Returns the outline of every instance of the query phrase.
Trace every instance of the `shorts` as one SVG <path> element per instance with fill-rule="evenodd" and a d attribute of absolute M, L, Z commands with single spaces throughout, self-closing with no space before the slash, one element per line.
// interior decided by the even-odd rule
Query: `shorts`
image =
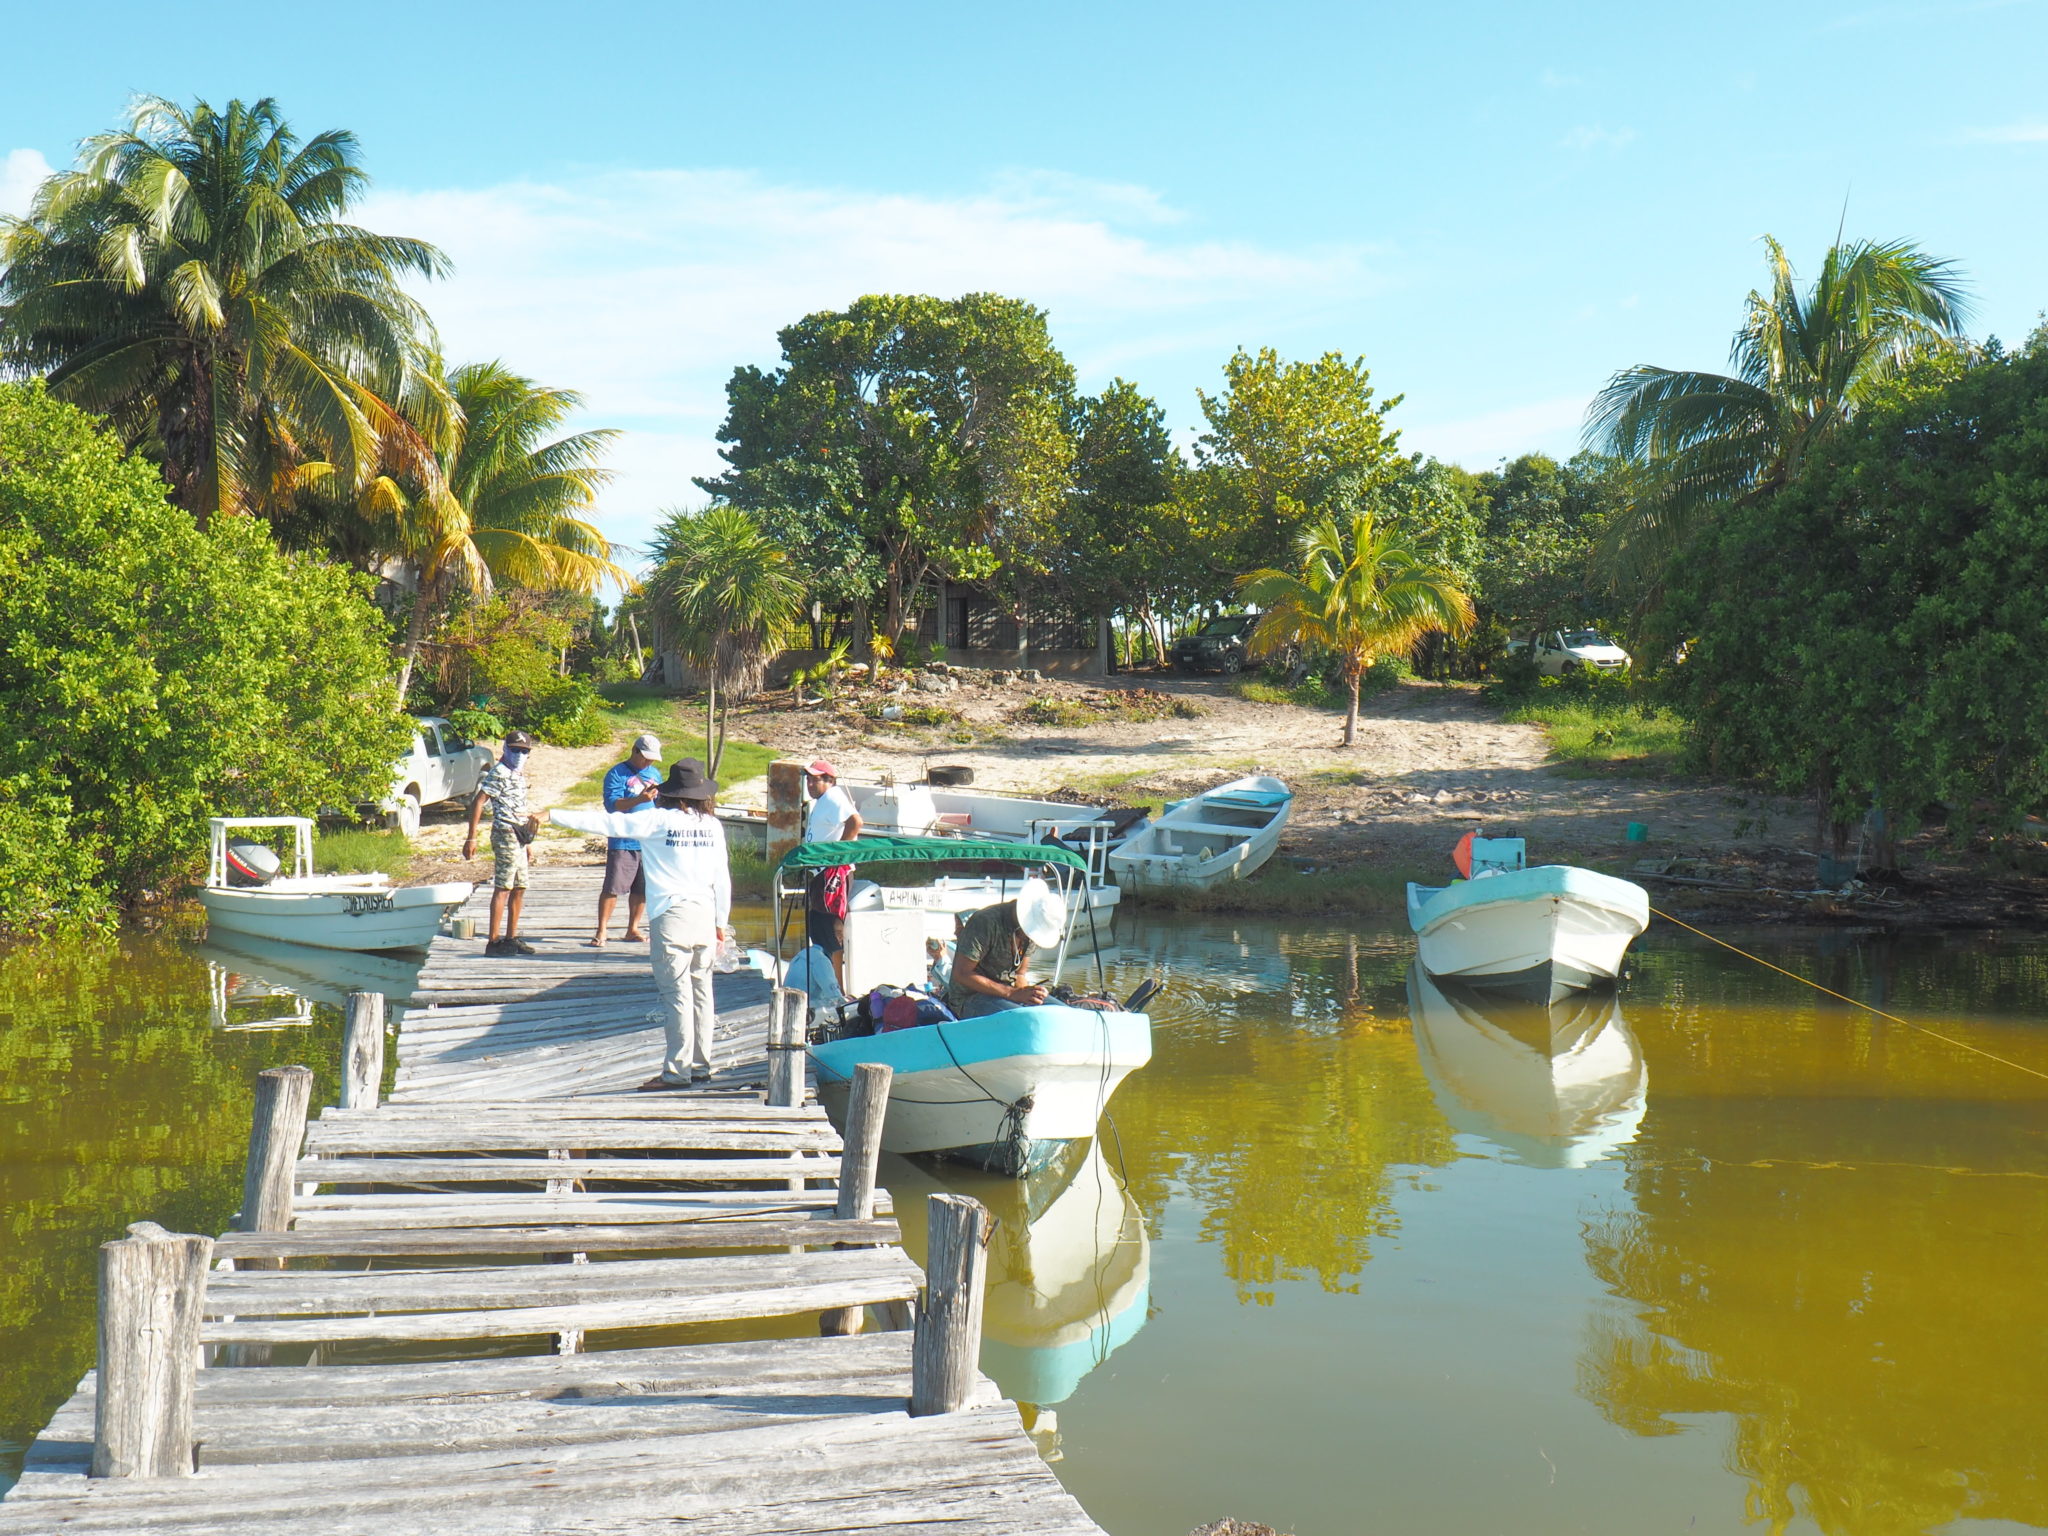
<path fill-rule="evenodd" d="M 822 910 L 809 910 L 806 914 L 806 929 L 808 940 L 829 955 L 838 953 L 842 947 L 838 927 L 841 920 Z"/>
<path fill-rule="evenodd" d="M 529 859 L 527 847 L 520 842 L 514 828 L 493 828 L 491 838 L 493 865 L 493 887 L 502 890 L 525 889 L 529 882 Z"/>
<path fill-rule="evenodd" d="M 610 899 L 629 895 L 634 898 L 644 900 L 646 893 L 646 884 L 641 852 L 635 849 L 608 849 L 601 895 Z"/>

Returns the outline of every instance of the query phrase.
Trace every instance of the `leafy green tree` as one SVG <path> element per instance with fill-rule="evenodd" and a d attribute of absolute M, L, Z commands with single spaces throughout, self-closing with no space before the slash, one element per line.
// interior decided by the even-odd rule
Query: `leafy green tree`
<path fill-rule="evenodd" d="M 1807 457 L 1915 357 L 1955 343 L 1967 311 L 1963 287 L 1952 263 L 1930 257 L 1908 242 L 1838 242 L 1827 252 L 1816 280 L 1802 293 L 1782 246 L 1766 236 L 1771 291 L 1750 293 L 1746 317 L 1731 346 L 1731 375 L 1640 365 L 1616 373 L 1588 408 L 1587 446 L 1646 470 L 1639 498 L 1609 528 L 1608 561 L 1622 579 L 1639 588 L 1652 587 L 1705 521 L 1737 503 L 1774 492 L 1795 478 Z"/>
<path fill-rule="evenodd" d="M 1275 563 L 1291 548 L 1299 530 L 1325 513 L 1338 494 L 1361 495 L 1399 475 L 1404 462 L 1397 450 L 1398 432 L 1386 427 L 1385 414 L 1400 403 L 1400 397 L 1377 403 L 1364 358 L 1348 359 L 1333 351 L 1311 362 L 1284 362 L 1275 350 L 1266 347 L 1254 355 L 1239 349 L 1224 366 L 1225 388 L 1215 395 L 1197 391 L 1208 428 L 1196 441 L 1197 483 L 1209 515 L 1239 540 L 1237 567 Z"/>
<path fill-rule="evenodd" d="M 1354 745 L 1360 684 L 1367 668 L 1381 655 L 1405 655 L 1421 636 L 1438 631 L 1461 635 L 1473 622 L 1472 602 L 1448 571 L 1428 564 L 1409 537 L 1388 528 L 1369 511 L 1359 511 L 1341 525 L 1334 517 L 1312 524 L 1299 536 L 1300 575 L 1269 568 L 1250 572 L 1239 583 L 1244 599 L 1264 610 L 1247 647 L 1254 655 L 1269 655 L 1296 643 L 1319 646 L 1337 655 L 1349 699 L 1342 745 Z"/>
<path fill-rule="evenodd" d="M 701 511 L 671 513 L 657 534 L 651 550 L 657 565 L 644 585 L 649 603 L 664 617 L 680 652 L 706 678 L 706 737 L 709 772 L 715 775 L 722 758 L 732 695 L 758 690 L 777 648 L 777 636 L 797 621 L 802 605 L 804 587 L 786 555 L 747 509 L 716 504 Z"/>
<path fill-rule="evenodd" d="M 75 892 L 49 892 L 48 915 L 164 890 L 202 866 L 210 815 L 302 814 L 382 798 L 411 732 L 393 695 L 385 623 L 367 598 L 368 578 L 312 559 L 280 554 L 263 525 L 238 517 L 203 530 L 169 502 L 154 466 L 128 454 L 89 417 L 35 385 L 0 386 L 0 785 L 27 786 L 29 802 L 48 818 L 47 837 L 92 849 L 96 878 Z"/>
<path fill-rule="evenodd" d="M 1001 564 L 995 553 L 1039 549 L 1064 497 L 1072 452 L 1062 422 L 1072 387 L 1072 370 L 1049 339 L 1042 310 L 995 294 L 971 294 L 955 300 L 895 295 L 868 295 L 844 311 L 813 314 L 780 332 L 783 363 L 776 371 L 738 368 L 728 384 L 728 416 L 719 433 L 729 470 L 698 485 L 723 500 L 773 518 L 778 532 L 793 531 L 807 584 L 845 587 L 848 575 L 872 583 L 847 595 L 863 606 L 880 597 L 882 638 L 893 648 L 908 621 L 918 589 L 934 571 L 962 578 L 991 576 Z"/>
<path fill-rule="evenodd" d="M 25 218 L 0 220 L 0 366 L 47 377 L 56 395 L 109 416 L 128 443 L 159 460 L 176 500 L 203 524 L 219 513 L 267 512 L 291 496 L 297 465 L 311 458 L 333 464 L 350 487 L 365 485 L 385 461 L 431 478 L 433 450 L 451 414 L 432 365 L 433 333 L 424 311 L 401 286 L 407 278 L 440 276 L 447 263 L 430 244 L 367 232 L 344 221 L 366 182 L 353 135 L 333 130 L 300 143 L 272 100 L 185 108 L 151 96 L 134 104 L 127 127 L 86 141 L 77 168 L 45 181 Z"/>
<path fill-rule="evenodd" d="M 1484 513 L 1475 595 L 1485 620 L 1537 630 L 1606 618 L 1613 598 L 1594 570 L 1597 545 L 1608 523 L 1627 498 L 1633 477 L 1625 463 L 1583 452 L 1563 465 L 1543 454 L 1526 454 L 1480 476 L 1476 494 Z"/>
<path fill-rule="evenodd" d="M 1665 622 L 1692 640 L 1671 684 L 1693 717 L 1703 766 L 1724 774 L 1757 774 L 1782 790 L 1816 789 L 1825 816 L 1844 827 L 1877 800 L 1895 832 L 1933 801 L 1970 807 L 1972 820 L 2003 829 L 2048 806 L 2048 669 L 2040 663 L 2048 636 L 2038 597 L 2048 575 L 2048 347 L 2038 340 L 2018 357 L 1932 359 L 1865 403 L 1857 418 L 1779 494 L 1743 503 L 1712 526 L 1673 581 Z"/>

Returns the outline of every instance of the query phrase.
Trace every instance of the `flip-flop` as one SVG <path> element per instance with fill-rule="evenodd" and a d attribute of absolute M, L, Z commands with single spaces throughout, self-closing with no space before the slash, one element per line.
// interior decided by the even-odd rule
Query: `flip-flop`
<path fill-rule="evenodd" d="M 596 949 L 603 949 L 609 947 L 605 943 L 595 940 L 585 941 L 582 947 L 586 947 Z"/>
<path fill-rule="evenodd" d="M 622 942 L 647 942 L 647 937 L 643 934 L 626 933 L 622 937 Z"/>

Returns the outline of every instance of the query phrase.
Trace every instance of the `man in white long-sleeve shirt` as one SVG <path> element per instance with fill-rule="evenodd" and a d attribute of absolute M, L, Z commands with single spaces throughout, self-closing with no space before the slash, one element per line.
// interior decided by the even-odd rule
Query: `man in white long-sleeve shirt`
<path fill-rule="evenodd" d="M 661 1074 L 640 1085 L 644 1091 L 683 1087 L 710 1079 L 715 1022 L 712 980 L 716 946 L 726 937 L 730 917 L 731 881 L 723 828 L 713 812 L 717 786 L 693 759 L 677 763 L 657 790 L 656 804 L 629 812 L 555 810 L 547 814 L 556 824 L 589 833 L 640 841 L 654 976 L 665 1006 L 666 1054 Z"/>

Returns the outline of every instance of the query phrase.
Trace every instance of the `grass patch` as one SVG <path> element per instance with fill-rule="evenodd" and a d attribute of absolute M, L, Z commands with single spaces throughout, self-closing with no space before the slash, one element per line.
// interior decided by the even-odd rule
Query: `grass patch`
<path fill-rule="evenodd" d="M 1041 695 L 1029 701 L 1011 717 L 1018 722 L 1032 725 L 1071 728 L 1112 721 L 1145 723 L 1168 719 L 1193 719 L 1208 712 L 1202 704 L 1184 696 L 1143 689 L 1105 690 L 1070 700 Z"/>
<path fill-rule="evenodd" d="M 1501 715 L 1505 722 L 1543 725 L 1550 735 L 1553 762 L 1566 772 L 1588 776 L 1617 774 L 1638 777 L 1662 777 L 1676 772 L 1685 743 L 1686 722 L 1670 710 L 1617 710 L 1579 703 L 1536 700 L 1509 706 Z"/>
<path fill-rule="evenodd" d="M 1422 877 L 1414 872 L 1357 866 L 1324 867 L 1308 871 L 1293 865 L 1270 864 L 1249 880 L 1227 882 L 1207 889 L 1163 892 L 1126 891 L 1124 900 L 1179 911 L 1249 914 L 1313 915 L 1339 913 L 1384 916 L 1406 913 L 1406 884 Z"/>
<path fill-rule="evenodd" d="M 925 703 L 898 704 L 893 701 L 878 701 L 867 710 L 869 720 L 885 725 L 902 725 L 935 727 L 959 724 L 963 718 L 958 711 L 942 705 Z M 901 712 L 893 719 L 885 718 L 883 710 L 894 707 Z"/>
<path fill-rule="evenodd" d="M 660 735 L 677 731 L 681 723 L 681 712 L 687 702 L 671 692 L 655 686 L 636 682 L 602 685 L 599 691 L 606 704 L 603 717 L 617 728 L 633 727 Z"/>
<path fill-rule="evenodd" d="M 768 766 L 778 755 L 773 749 L 754 743 L 728 738 L 718 776 L 720 784 L 726 788 L 765 774 Z M 661 736 L 665 755 L 664 767 L 685 756 L 707 761 L 707 750 L 702 735 L 680 735 L 671 727 L 664 733 L 657 726 L 649 725 Z M 566 792 L 560 804 L 571 807 L 598 804 L 604 775 L 612 765 L 608 763 L 594 770 Z"/>
<path fill-rule="evenodd" d="M 411 872 L 413 855 L 409 844 L 403 835 L 395 831 L 347 830 L 315 834 L 313 855 L 315 871 L 324 874 L 384 873 L 395 882 L 406 880 Z"/>

